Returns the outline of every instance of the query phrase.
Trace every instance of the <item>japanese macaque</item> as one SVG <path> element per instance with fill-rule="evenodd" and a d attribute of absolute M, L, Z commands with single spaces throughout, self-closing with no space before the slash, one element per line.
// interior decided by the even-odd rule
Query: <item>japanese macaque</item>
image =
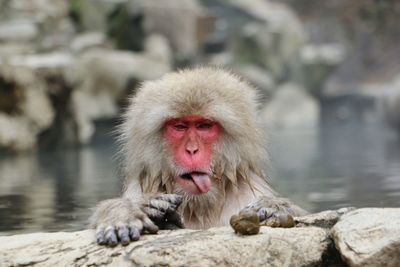
<path fill-rule="evenodd" d="M 131 101 L 120 130 L 121 146 L 126 181 L 123 197 L 102 201 L 91 218 L 91 224 L 96 230 L 96 239 L 99 244 L 114 245 L 121 243 L 125 245 L 132 241 L 138 240 L 142 233 L 155 233 L 160 229 L 190 228 L 201 229 L 217 226 L 229 225 L 230 217 L 244 209 L 254 210 L 260 217 L 260 222 L 283 214 L 300 215 L 305 213 L 302 209 L 286 200 L 278 197 L 268 184 L 262 168 L 266 161 L 266 154 L 262 135 L 257 122 L 257 97 L 255 89 L 231 73 L 218 68 L 202 67 L 164 75 L 160 80 L 144 82 Z"/>

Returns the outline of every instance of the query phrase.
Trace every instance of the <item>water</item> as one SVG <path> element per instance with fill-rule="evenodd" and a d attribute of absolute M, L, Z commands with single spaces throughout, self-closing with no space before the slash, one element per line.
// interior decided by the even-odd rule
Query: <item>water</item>
<path fill-rule="evenodd" d="M 365 207 L 370 206 L 400 206 L 400 140 L 387 135 L 387 130 L 377 125 L 367 125 L 332 123 L 327 123 L 317 132 L 289 132 L 269 131 L 269 144 L 273 168 L 272 183 L 281 194 L 292 199 L 301 206 L 311 211 L 337 208 L 347 206 Z M 108 133 L 113 129 L 105 127 L 100 130 L 93 143 L 89 146 L 78 149 L 66 149 L 59 151 L 39 152 L 16 157 L 4 156 L 0 158 L 0 235 L 41 231 L 68 231 L 85 229 L 93 206 L 100 200 L 119 196 L 122 183 L 117 172 L 117 164 L 114 158 L 116 147 L 112 138 Z"/>
<path fill-rule="evenodd" d="M 358 207 L 400 207 L 400 139 L 382 125 L 333 124 L 329 123 L 317 132 L 274 132 L 270 145 L 272 157 L 272 164 L 275 168 L 273 175 L 273 184 L 280 193 L 291 198 L 308 210 L 315 211 L 351 206 Z"/>
<path fill-rule="evenodd" d="M 100 200 L 114 197 L 120 195 L 122 182 L 118 175 L 115 157 L 116 147 L 110 134 L 112 127 L 101 128 L 99 133 L 94 139 L 91 145 L 81 148 L 64 149 L 59 151 L 45 151 L 14 157 L 0 157 L 0 234 L 21 233 L 43 231 L 67 231 L 83 229 L 87 228 L 87 220 L 91 213 L 91 208 L 95 206 Z"/>

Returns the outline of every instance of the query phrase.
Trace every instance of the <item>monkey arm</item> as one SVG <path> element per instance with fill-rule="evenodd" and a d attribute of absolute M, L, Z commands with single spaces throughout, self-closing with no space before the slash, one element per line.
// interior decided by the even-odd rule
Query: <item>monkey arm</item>
<path fill-rule="evenodd" d="M 140 202 L 135 201 L 131 198 L 127 197 L 111 199 L 100 202 L 91 218 L 91 227 L 96 229 L 96 240 L 98 244 L 105 245 L 114 246 L 121 242 L 121 244 L 126 245 L 131 241 L 137 241 L 143 233 L 155 234 L 159 229 L 158 224 L 164 229 L 170 229 L 172 224 L 178 227 L 183 226 L 179 216 L 177 218 L 175 210 L 181 201 L 181 197 L 176 195 L 159 195 L 154 197 L 143 196 Z"/>

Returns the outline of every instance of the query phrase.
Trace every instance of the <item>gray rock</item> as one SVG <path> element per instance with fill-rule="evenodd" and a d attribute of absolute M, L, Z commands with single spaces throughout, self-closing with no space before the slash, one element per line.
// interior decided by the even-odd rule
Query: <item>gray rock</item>
<path fill-rule="evenodd" d="M 143 6 L 145 17 L 144 26 L 147 33 L 156 33 L 161 34 L 166 37 L 170 43 L 173 50 L 178 53 L 185 56 L 195 56 L 198 50 L 197 33 L 197 28 L 198 18 L 204 13 L 202 7 L 198 0 L 171 0 L 167 1 L 159 0 L 140 0 Z"/>
<path fill-rule="evenodd" d="M 300 74 L 300 52 L 305 42 L 305 33 L 302 24 L 294 12 L 285 4 L 259 0 L 253 1 L 235 0 L 231 3 L 255 17 L 255 21 L 244 25 L 243 29 L 240 33 L 239 39 L 235 45 L 234 52 L 237 62 L 246 62 L 258 64 L 263 67 L 271 73 L 275 80 L 289 79 L 296 80 Z"/>
<path fill-rule="evenodd" d="M 54 113 L 49 100 L 46 94 L 46 89 L 45 85 L 32 69 L 17 67 L 6 67 L 2 66 L 0 69 L 0 84 L 5 88 L 0 97 L 0 147 L 17 152 L 22 151 L 30 150 L 34 148 L 36 144 L 37 135 L 43 130 L 49 127 L 52 122 L 54 117 Z"/>
<path fill-rule="evenodd" d="M 275 228 L 262 227 L 260 234 L 253 236 L 236 236 L 230 226 L 199 231 L 189 230 L 163 231 L 157 235 L 148 235 L 142 236 L 140 241 L 132 243 L 126 247 L 118 246 L 114 248 L 108 248 L 94 243 L 94 233 L 90 230 L 72 233 L 42 233 L 0 237 L 0 257 L 2 261 L 2 266 L 23 266 L 27 265 L 44 266 L 91 266 L 96 265 L 119 266 L 246 266 L 314 266 L 322 263 L 322 256 L 330 243 L 325 230 L 315 227 L 281 229 Z"/>
<path fill-rule="evenodd" d="M 38 27 L 34 21 L 19 19 L 21 20 L 14 20 L 0 23 L 0 41 L 13 41 L 17 42 L 22 41 L 31 41 L 38 36 Z"/>
<path fill-rule="evenodd" d="M 353 211 L 343 215 L 337 224 L 333 228 L 332 234 L 336 245 L 346 263 L 350 266 L 400 266 L 400 208 L 366 208 Z"/>
<path fill-rule="evenodd" d="M 99 32 L 87 32 L 75 36 L 72 42 L 70 47 L 73 52 L 81 52 L 87 49 L 95 47 L 100 47 L 105 46 L 106 42 L 106 37 L 103 33 Z"/>
<path fill-rule="evenodd" d="M 107 17 L 115 8 L 119 4 L 129 2 L 126 0 L 117 0 L 113 1 L 103 0 L 98 1 L 88 0 L 74 0 L 76 1 L 71 1 L 74 12 L 76 12 L 80 19 L 80 24 L 84 31 L 93 31 L 106 33 L 107 29 Z"/>
<path fill-rule="evenodd" d="M 266 127 L 278 129 L 292 129 L 294 128 L 304 130 L 315 130 L 318 125 L 320 111 L 318 102 L 305 91 L 302 87 L 292 83 L 287 83 L 278 88 L 270 102 L 269 101 L 261 112 L 261 118 Z"/>
<path fill-rule="evenodd" d="M 269 97 L 270 97 L 276 88 L 275 83 L 271 74 L 265 70 L 255 65 L 247 64 L 235 67 L 234 70 L 237 72 L 253 85 L 257 88 L 261 96 L 264 101 Z"/>
<path fill-rule="evenodd" d="M 302 226 L 302 227 L 307 226 L 315 226 L 325 228 L 330 228 L 334 225 L 335 225 L 342 215 L 351 211 L 355 209 L 350 207 L 348 208 L 344 208 L 337 210 L 331 210 L 323 211 L 321 212 L 300 217 L 295 217 L 295 222 L 297 227 Z"/>
<path fill-rule="evenodd" d="M 73 27 L 68 15 L 69 11 L 69 1 L 54 1 L 50 0 L 30 1 L 9 0 L 2 3 L 0 13 L 0 39 L 3 43 L 7 43 L 21 45 L 21 42 L 28 44 L 33 48 L 43 51 L 47 51 L 56 48 L 62 47 L 68 44 L 74 32 Z"/>
<path fill-rule="evenodd" d="M 156 79 L 172 69 L 170 61 L 171 53 L 167 41 L 161 35 L 152 35 L 147 38 L 145 46 L 146 50 L 142 53 L 104 49 L 90 49 L 80 54 L 68 71 L 67 77 L 71 84 L 77 84 L 77 87 L 72 94 L 72 106 L 75 112 L 78 129 L 78 143 L 84 144 L 88 142 L 94 132 L 93 120 L 98 119 L 111 118 L 116 116 L 119 110 L 118 101 L 128 93 L 133 93 L 134 88 L 137 83 L 145 80 Z"/>
<path fill-rule="evenodd" d="M 320 95 L 322 87 L 326 80 L 335 68 L 344 60 L 345 56 L 345 49 L 343 45 L 337 44 L 322 44 L 318 45 L 312 44 L 308 44 L 302 48 L 301 53 L 301 60 L 304 67 L 304 86 L 312 93 L 316 95 Z"/>
<path fill-rule="evenodd" d="M 11 56 L 7 58 L 7 63 L 11 66 L 21 67 L 28 68 L 34 70 L 39 70 L 44 69 L 48 70 L 55 69 L 64 69 L 72 65 L 74 60 L 72 54 L 67 52 L 53 52 L 49 53 L 38 54 L 26 55 L 17 55 Z"/>

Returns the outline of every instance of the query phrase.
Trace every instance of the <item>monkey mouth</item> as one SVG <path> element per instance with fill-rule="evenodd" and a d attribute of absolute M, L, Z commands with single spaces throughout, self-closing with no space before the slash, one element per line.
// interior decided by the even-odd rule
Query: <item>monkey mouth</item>
<path fill-rule="evenodd" d="M 195 171 L 193 172 L 191 172 L 185 173 L 179 176 L 183 179 L 190 180 L 192 180 L 193 179 L 193 175 L 208 175 L 207 173 Z"/>
<path fill-rule="evenodd" d="M 210 174 L 209 174 L 205 172 L 197 171 L 194 171 L 190 172 L 184 173 L 178 176 L 186 182 L 184 183 L 189 183 L 195 185 L 197 189 L 198 193 L 206 193 L 210 190 L 211 186 L 211 179 Z"/>

